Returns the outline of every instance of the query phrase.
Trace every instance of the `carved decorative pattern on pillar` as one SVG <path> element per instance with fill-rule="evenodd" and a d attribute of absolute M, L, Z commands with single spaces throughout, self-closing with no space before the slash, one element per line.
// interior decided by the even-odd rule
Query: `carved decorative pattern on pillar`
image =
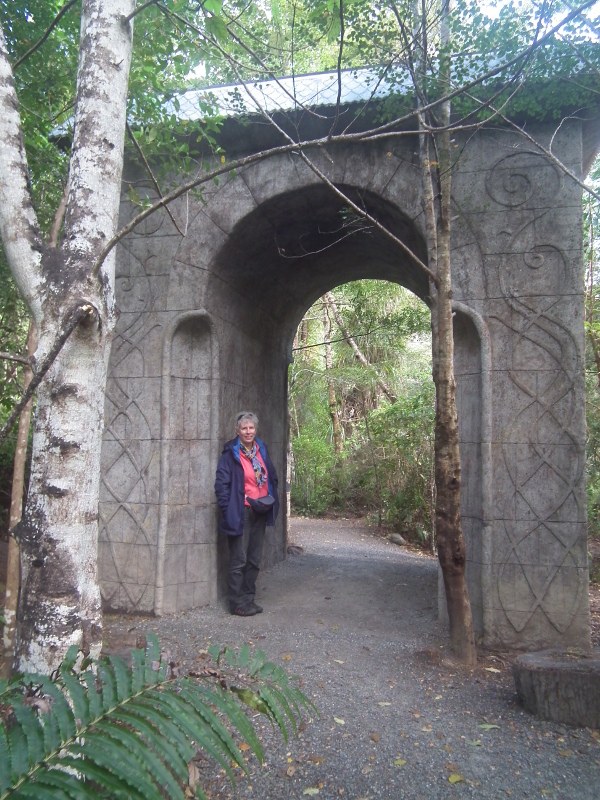
<path fill-rule="evenodd" d="M 118 302 L 121 314 L 111 352 L 110 376 L 107 385 L 105 412 L 105 431 L 102 456 L 100 519 L 100 576 L 103 601 L 108 607 L 147 610 L 152 609 L 154 586 L 154 559 L 152 554 L 156 552 L 158 465 L 155 442 L 158 414 L 159 397 L 149 396 L 149 380 L 146 349 L 154 334 L 160 334 L 161 326 L 158 322 L 148 265 L 135 255 L 134 248 L 121 248 L 117 281 Z M 155 382 L 159 386 L 160 379 L 157 375 Z"/>
<path fill-rule="evenodd" d="M 575 338 L 561 315 L 561 304 L 573 283 L 567 254 L 553 241 L 539 243 L 556 226 L 548 208 L 561 188 L 561 174 L 545 157 L 534 153 L 517 153 L 500 159 L 489 174 L 485 185 L 490 198 L 505 209 L 505 254 L 498 257 L 498 284 L 506 309 L 494 316 L 510 333 L 509 395 L 514 412 L 501 433 L 503 463 L 510 481 L 502 517 L 507 542 L 497 575 L 497 592 L 506 617 L 515 631 L 521 633 L 538 610 L 559 633 L 564 633 L 574 620 L 585 584 L 585 549 L 581 547 L 582 523 L 585 518 L 580 494 L 585 452 L 577 436 L 580 408 L 577 376 L 581 368 L 580 338 Z"/>

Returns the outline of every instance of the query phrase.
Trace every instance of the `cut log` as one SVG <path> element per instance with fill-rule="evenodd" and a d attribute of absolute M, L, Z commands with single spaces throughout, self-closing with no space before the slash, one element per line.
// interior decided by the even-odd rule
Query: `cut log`
<path fill-rule="evenodd" d="M 527 711 L 543 719 L 578 727 L 600 728 L 600 649 L 587 652 L 572 650 L 548 650 L 520 655 L 513 664 L 513 674 L 519 701 Z"/>

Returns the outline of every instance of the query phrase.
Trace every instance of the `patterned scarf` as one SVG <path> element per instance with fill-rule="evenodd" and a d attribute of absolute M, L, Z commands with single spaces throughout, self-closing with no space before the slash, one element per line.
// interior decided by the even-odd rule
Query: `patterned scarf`
<path fill-rule="evenodd" d="M 255 475 L 257 486 L 260 487 L 266 482 L 266 473 L 257 456 L 258 449 L 255 441 L 251 449 L 247 449 L 240 440 L 240 448 L 242 452 L 251 462 Z"/>

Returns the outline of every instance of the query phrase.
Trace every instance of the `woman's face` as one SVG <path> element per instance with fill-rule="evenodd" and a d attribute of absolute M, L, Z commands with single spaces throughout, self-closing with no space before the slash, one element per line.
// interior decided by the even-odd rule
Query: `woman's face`
<path fill-rule="evenodd" d="M 237 431 L 241 442 L 245 447 L 249 448 L 252 444 L 254 442 L 256 430 L 254 423 L 248 420 L 243 420 L 239 425 Z"/>

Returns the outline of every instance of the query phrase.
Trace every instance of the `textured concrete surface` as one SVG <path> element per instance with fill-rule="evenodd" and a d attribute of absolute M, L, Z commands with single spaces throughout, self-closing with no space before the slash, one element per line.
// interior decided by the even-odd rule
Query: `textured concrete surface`
<path fill-rule="evenodd" d="M 287 421 L 287 372 L 295 328 L 311 302 L 338 284 L 365 277 L 399 282 L 427 300 L 427 277 L 386 237 L 367 229 L 343 238 L 341 201 L 292 153 L 256 164 L 206 189 L 203 203 L 191 196 L 174 202 L 172 212 L 185 236 L 181 236 L 165 213 L 151 216 L 121 243 L 118 259 L 117 296 L 121 315 L 112 353 L 107 399 L 101 506 L 100 575 L 106 608 L 163 613 L 213 603 L 222 587 L 225 552 L 217 533 L 213 478 L 221 444 L 233 434 L 233 415 L 241 408 L 255 408 L 280 477 L 285 476 Z M 531 648 L 588 644 L 589 636 L 584 470 L 583 298 L 580 188 L 551 162 L 510 131 L 482 131 L 457 144 L 457 162 L 453 180 L 453 278 L 456 315 L 456 364 L 464 482 L 463 519 L 469 554 L 468 578 L 478 635 L 486 645 Z M 347 145 L 316 156 L 320 169 L 426 260 L 416 142 L 404 137 L 391 144 Z M 577 173 L 585 159 L 579 122 L 564 123 L 554 140 L 553 149 Z M 266 545 L 265 567 L 285 558 L 286 522 L 283 512 Z M 531 128 L 530 132 L 547 144 L 555 128 Z M 145 191 L 144 178 L 130 180 Z M 124 202 L 124 219 L 133 212 Z"/>

